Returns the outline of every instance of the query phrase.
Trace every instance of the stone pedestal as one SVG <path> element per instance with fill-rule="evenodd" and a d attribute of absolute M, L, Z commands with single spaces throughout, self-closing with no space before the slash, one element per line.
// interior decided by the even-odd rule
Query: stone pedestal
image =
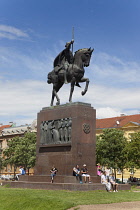
<path fill-rule="evenodd" d="M 72 175 L 72 171 L 73 167 L 77 164 L 82 168 L 83 164 L 86 164 L 89 172 L 92 176 L 96 176 L 97 172 L 96 173 L 95 150 L 95 143 L 96 121 L 96 111 L 92 108 L 90 104 L 77 102 L 78 103 L 74 103 L 57 106 L 44 108 L 38 113 L 37 122 L 37 156 L 35 170 L 35 175 L 49 175 L 51 169 L 53 165 L 58 169 L 58 175 Z M 58 125 L 61 121 L 66 121 L 71 121 L 71 125 L 67 129 L 69 128 L 70 133 L 68 139 L 58 139 L 61 135 L 59 130 Z M 42 136 L 43 135 L 43 138 L 48 138 L 48 134 L 46 135 L 42 134 L 42 130 L 43 131 L 41 126 L 45 123 L 53 125 L 49 134 L 53 135 L 51 142 L 46 139 L 42 140 Z M 65 125 L 64 128 L 61 129 L 66 129 Z M 57 127 L 55 130 L 55 126 Z"/>
<path fill-rule="evenodd" d="M 37 135 L 37 157 L 35 169 L 35 175 L 33 176 L 24 175 L 19 177 L 20 181 L 19 182 L 7 181 L 3 182 L 3 186 L 9 184 L 10 187 L 15 188 L 45 189 L 48 190 L 79 190 L 83 191 L 96 190 L 105 190 L 105 186 L 100 183 L 100 177 L 96 176 L 95 149 L 95 135 L 96 111 L 92 108 L 90 104 L 82 103 L 77 103 L 67 104 L 60 106 L 44 108 L 38 114 L 38 120 L 37 124 L 38 128 Z M 86 164 L 90 175 L 91 175 L 92 184 L 86 183 L 80 184 L 76 177 L 72 176 L 72 169 L 77 163 L 81 169 L 84 163 Z M 58 171 L 57 175 L 54 180 L 54 183 L 50 183 L 50 170 L 53 164 L 57 167 Z M 119 184 L 119 190 L 130 190 L 130 185 Z"/>

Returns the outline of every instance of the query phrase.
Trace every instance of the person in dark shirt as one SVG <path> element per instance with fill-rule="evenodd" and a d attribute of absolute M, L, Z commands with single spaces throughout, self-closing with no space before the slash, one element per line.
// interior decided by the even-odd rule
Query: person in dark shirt
<path fill-rule="evenodd" d="M 52 184 L 54 180 L 54 176 L 56 176 L 56 172 L 58 172 L 57 167 L 56 169 L 54 165 L 50 171 L 51 175 L 51 182 Z"/>
<path fill-rule="evenodd" d="M 75 165 L 77 166 L 73 168 L 73 176 L 76 176 L 77 179 L 78 177 L 81 185 L 82 183 L 82 177 L 81 172 L 79 166 L 80 165 Z"/>
<path fill-rule="evenodd" d="M 84 164 L 82 169 L 81 170 L 82 175 L 84 178 L 86 184 L 88 178 L 88 182 L 91 183 L 91 179 L 89 173 L 88 175 L 88 171 L 86 167 L 86 164 Z"/>

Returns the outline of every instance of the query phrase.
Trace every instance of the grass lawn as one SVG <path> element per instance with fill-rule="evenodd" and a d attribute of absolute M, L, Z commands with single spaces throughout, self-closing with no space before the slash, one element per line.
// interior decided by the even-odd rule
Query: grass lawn
<path fill-rule="evenodd" d="M 140 192 L 136 193 L 131 191 L 121 191 L 117 193 L 108 193 L 105 191 L 90 191 L 86 192 L 76 191 L 62 191 L 54 190 L 56 191 L 50 190 L 43 190 L 21 189 L 15 189 L 3 187 L 0 187 L 0 210 L 65 210 L 78 205 L 87 204 L 97 204 L 112 203 L 123 202 L 136 201 L 140 201 Z"/>

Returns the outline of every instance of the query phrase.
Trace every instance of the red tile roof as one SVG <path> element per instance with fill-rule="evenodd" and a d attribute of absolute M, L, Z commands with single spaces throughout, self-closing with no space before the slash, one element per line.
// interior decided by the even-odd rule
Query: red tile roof
<path fill-rule="evenodd" d="M 140 114 L 135 114 L 137 115 L 125 115 L 118 117 L 109 118 L 101 119 L 97 119 L 96 122 L 96 129 L 112 128 L 121 127 L 122 127 L 128 123 L 131 122 L 135 122 L 139 124 L 140 124 Z"/>
<path fill-rule="evenodd" d="M 1 127 L 0 125 L 0 130 L 3 130 L 4 128 L 8 128 L 12 126 L 10 125 L 2 125 Z"/>

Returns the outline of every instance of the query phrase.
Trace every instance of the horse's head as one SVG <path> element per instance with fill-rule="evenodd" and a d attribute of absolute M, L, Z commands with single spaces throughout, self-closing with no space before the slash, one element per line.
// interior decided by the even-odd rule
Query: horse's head
<path fill-rule="evenodd" d="M 81 57 L 83 62 L 83 65 L 86 67 L 88 67 L 90 63 L 91 56 L 94 49 L 89 48 L 87 49 L 82 50 L 84 51 Z"/>
<path fill-rule="evenodd" d="M 79 50 L 75 53 L 75 57 L 77 57 L 77 56 L 81 58 L 82 62 L 84 67 L 88 67 L 89 66 L 92 53 L 94 50 L 95 49 L 88 48 L 84 48 L 80 50 Z"/>

